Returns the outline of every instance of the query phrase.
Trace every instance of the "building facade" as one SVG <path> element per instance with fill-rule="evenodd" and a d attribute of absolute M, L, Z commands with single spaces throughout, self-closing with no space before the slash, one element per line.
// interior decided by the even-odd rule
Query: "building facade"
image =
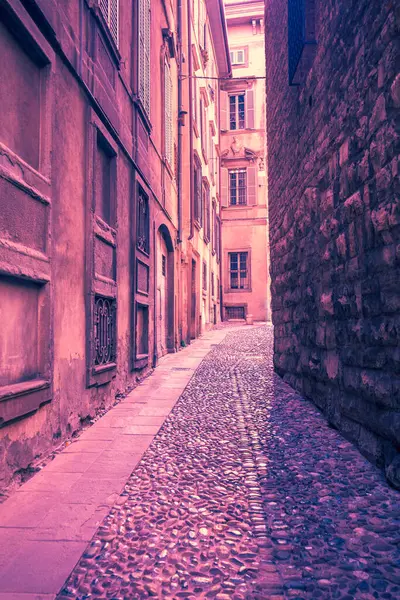
<path fill-rule="evenodd" d="M 264 4 L 262 0 L 226 0 L 225 4 L 232 71 L 232 77 L 221 82 L 220 104 L 221 114 L 221 190 L 222 212 L 222 254 L 223 316 L 225 320 L 246 319 L 264 321 L 270 320 L 269 303 L 267 186 L 266 171 L 264 20 Z"/>
<path fill-rule="evenodd" d="M 396 66 L 398 55 L 399 14 L 393 2 L 294 0 L 266 1 L 265 25 L 266 37 L 267 89 L 268 168 L 273 320 L 275 327 L 274 367 L 288 383 L 313 400 L 325 413 L 331 423 L 357 444 L 367 457 L 385 468 L 390 481 L 400 487 L 400 342 L 399 247 L 400 233 L 399 190 L 399 147 L 395 124 L 400 105 L 400 80 Z"/>
<path fill-rule="evenodd" d="M 55 0 L 0 0 L 0 106 L 0 323 L 0 487 L 7 486 L 16 472 L 22 474 L 34 460 L 52 449 L 100 410 L 111 406 L 117 394 L 129 389 L 168 352 L 174 352 L 219 319 L 219 224 L 218 158 L 219 136 L 217 78 L 211 85 L 206 77 L 211 74 L 228 76 L 230 68 L 222 3 L 166 3 L 160 0 L 84 0 L 66 3 Z M 196 107 L 191 94 L 195 74 L 199 76 Z"/>

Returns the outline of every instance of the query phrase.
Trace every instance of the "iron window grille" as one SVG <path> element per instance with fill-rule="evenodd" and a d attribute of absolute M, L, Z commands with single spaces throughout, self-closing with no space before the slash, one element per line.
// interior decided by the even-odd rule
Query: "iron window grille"
<path fill-rule="evenodd" d="M 143 189 L 139 186 L 138 198 L 137 207 L 137 248 L 148 255 L 150 246 L 149 241 L 149 205 L 148 198 Z"/>
<path fill-rule="evenodd" d="M 119 41 L 119 0 L 99 0 L 100 11 L 108 28 L 115 43 L 118 49 Z"/>
<path fill-rule="evenodd" d="M 97 295 L 95 296 L 94 319 L 94 366 L 101 366 L 116 362 L 116 300 Z"/>
<path fill-rule="evenodd" d="M 229 253 L 229 265 L 230 289 L 249 289 L 248 264 L 248 252 L 237 252 L 235 253 Z"/>
<path fill-rule="evenodd" d="M 166 256 L 164 255 L 162 255 L 162 276 L 166 277 Z"/>
<path fill-rule="evenodd" d="M 230 130 L 236 130 L 245 128 L 245 93 L 235 95 L 229 95 L 229 126 Z"/>
<path fill-rule="evenodd" d="M 229 306 L 225 307 L 226 315 L 227 319 L 238 319 L 242 320 L 245 319 L 245 307 L 243 306 Z"/>
<path fill-rule="evenodd" d="M 246 205 L 247 203 L 247 184 L 246 169 L 238 169 L 234 170 L 229 170 L 229 200 L 231 206 Z"/>

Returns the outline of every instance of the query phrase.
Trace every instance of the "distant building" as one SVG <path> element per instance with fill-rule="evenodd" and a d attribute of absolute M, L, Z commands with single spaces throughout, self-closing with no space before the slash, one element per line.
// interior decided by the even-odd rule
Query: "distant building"
<path fill-rule="evenodd" d="M 221 189 L 222 211 L 222 259 L 223 315 L 225 320 L 244 319 L 251 316 L 255 320 L 270 320 L 269 303 L 267 189 L 266 166 L 264 23 L 264 0 L 226 0 L 225 4 L 232 72 L 232 78 L 221 82 L 220 104 L 221 116 Z"/>
<path fill-rule="evenodd" d="M 389 479 L 400 488 L 400 264 L 399 139 L 396 126 L 400 105 L 400 77 L 398 73 L 399 12 L 395 2 L 372 2 L 368 0 L 277 0 L 265 3 L 267 86 L 268 178 L 272 279 L 272 310 L 275 335 L 275 367 L 288 383 L 313 400 L 325 413 L 331 423 L 357 444 L 367 457 L 385 468 Z"/>

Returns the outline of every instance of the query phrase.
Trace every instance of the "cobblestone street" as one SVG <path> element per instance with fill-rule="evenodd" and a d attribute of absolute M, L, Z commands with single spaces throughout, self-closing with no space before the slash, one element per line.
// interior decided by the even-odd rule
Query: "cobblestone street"
<path fill-rule="evenodd" d="M 215 346 L 202 362 L 173 410 L 130 477 L 122 494 L 110 511 L 58 596 L 59 600 L 74 598 L 142 599 L 147 597 L 164 598 L 213 598 L 224 600 L 303 598 L 394 599 L 400 597 L 400 495 L 387 485 L 381 472 L 364 459 L 354 447 L 327 425 L 324 419 L 311 403 L 302 399 L 272 372 L 273 331 L 269 325 L 255 328 L 241 328 L 229 333 L 221 344 Z"/>

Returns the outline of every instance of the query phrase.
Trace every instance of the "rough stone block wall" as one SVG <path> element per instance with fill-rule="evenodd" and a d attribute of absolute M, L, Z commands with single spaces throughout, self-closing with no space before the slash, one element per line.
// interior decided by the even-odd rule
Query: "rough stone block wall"
<path fill-rule="evenodd" d="M 398 123 L 400 103 L 400 77 L 398 73 L 400 6 L 391 0 L 315 0 L 317 49 L 304 83 L 296 87 L 288 85 L 288 0 L 266 0 L 267 113 L 269 201 L 273 321 L 275 326 L 274 364 L 277 371 L 288 383 L 315 402 L 325 413 L 330 422 L 356 443 L 364 454 L 378 465 L 384 466 L 391 482 L 400 485 L 400 192 Z"/>

